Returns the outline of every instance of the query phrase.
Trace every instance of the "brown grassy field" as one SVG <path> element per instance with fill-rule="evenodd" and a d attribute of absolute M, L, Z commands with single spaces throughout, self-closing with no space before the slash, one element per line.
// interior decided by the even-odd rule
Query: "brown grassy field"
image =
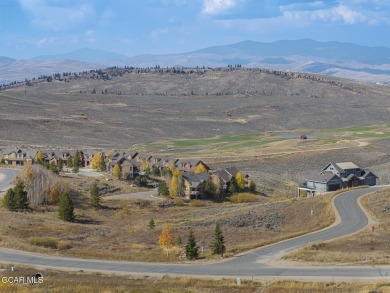
<path fill-rule="evenodd" d="M 0 96 L 0 145 L 31 145 L 87 147 L 130 147 L 134 145 L 153 142 L 160 140 L 194 139 L 272 131 L 282 131 L 300 129 L 329 129 L 354 126 L 382 124 L 388 123 L 389 88 L 343 80 L 339 81 L 347 87 L 341 87 L 308 79 L 287 79 L 279 76 L 248 70 L 222 71 L 209 70 L 203 75 L 180 75 L 149 73 L 136 74 L 132 73 L 106 80 L 81 79 L 68 82 L 55 81 L 1 91 Z M 93 89 L 96 89 L 96 94 L 92 94 Z"/>
<path fill-rule="evenodd" d="M 38 269 L 20 266 L 17 266 L 15 272 L 11 272 L 11 265 L 0 265 L 6 271 L 0 272 L 0 277 L 29 277 L 33 276 L 38 272 L 42 274 L 43 278 L 43 283 L 39 285 L 11 285 L 0 282 L 0 292 L 9 293 L 35 293 L 42 292 L 61 293 L 65 292 L 70 293 L 96 293 L 149 292 L 153 293 L 162 292 L 178 293 L 187 292 L 198 293 L 202 292 L 209 293 L 229 292 L 246 293 L 329 293 L 386 293 L 390 292 L 390 285 L 387 283 L 362 283 L 358 282 L 354 283 L 322 283 L 290 281 L 272 281 L 242 280 L 239 287 L 234 278 L 218 279 L 214 279 L 187 277 L 172 277 L 132 276 L 108 275 L 96 273 L 82 272 L 67 272 L 44 269 Z"/>
<path fill-rule="evenodd" d="M 330 242 L 318 243 L 314 246 L 309 246 L 285 256 L 284 259 L 296 261 L 308 262 L 316 264 L 365 264 L 369 265 L 378 264 L 390 264 L 390 219 L 389 215 L 390 211 L 385 208 L 390 208 L 390 188 L 367 196 L 363 198 L 362 203 L 373 218 L 373 222 L 367 227 L 354 235 Z M 371 230 L 374 225 L 374 231 Z"/>
<path fill-rule="evenodd" d="M 22 213 L 6 211 L 3 207 L 0 211 L 0 229 L 2 237 L 1 246 L 44 253 L 54 253 L 63 255 L 124 260 L 145 261 L 179 261 L 179 255 L 187 240 L 189 228 L 193 229 L 199 246 L 203 244 L 205 248 L 202 259 L 213 258 L 208 247 L 212 240 L 215 224 L 220 222 L 226 241 L 227 251 L 226 256 L 230 256 L 247 250 L 294 236 L 317 230 L 331 224 L 334 218 L 330 203 L 332 197 L 321 197 L 297 200 L 260 196 L 258 202 L 235 204 L 227 202 L 221 203 L 205 202 L 204 206 L 197 207 L 176 205 L 168 208 L 160 207 L 151 201 L 126 199 L 114 200 L 104 196 L 102 209 L 97 210 L 87 207 L 87 194 L 82 193 L 74 198 L 77 220 L 74 224 L 58 220 L 56 207 L 49 206 L 41 209 Z M 157 243 L 162 226 L 167 223 L 172 225 L 177 244 L 168 258 Z M 37 242 L 45 241 L 57 243 L 59 247 L 55 249 L 34 245 Z M 148 228 L 148 223 L 153 218 L 157 226 L 153 229 Z M 310 210 L 313 206 L 316 216 L 310 216 Z M 180 237 L 183 244 L 177 243 Z"/>

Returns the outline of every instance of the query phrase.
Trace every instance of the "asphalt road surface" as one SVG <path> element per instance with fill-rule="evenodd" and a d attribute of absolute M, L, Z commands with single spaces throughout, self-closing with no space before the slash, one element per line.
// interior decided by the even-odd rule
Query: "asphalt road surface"
<path fill-rule="evenodd" d="M 13 181 L 16 177 L 20 170 L 16 169 L 12 169 L 0 168 L 0 192 L 6 191 L 13 186 Z"/>
<path fill-rule="evenodd" d="M 307 278 L 333 280 L 338 279 L 347 280 L 345 279 L 377 278 L 390 280 L 390 267 L 363 266 L 357 267 L 353 266 L 313 267 L 278 267 L 267 265 L 265 262 L 296 248 L 315 242 L 328 240 L 355 232 L 366 226 L 368 222 L 367 218 L 356 202 L 359 197 L 367 193 L 379 190 L 384 187 L 376 187 L 374 188 L 355 190 L 343 193 L 336 198 L 335 205 L 340 215 L 341 220 L 339 224 L 324 230 L 302 236 L 257 249 L 242 255 L 234 257 L 225 261 L 211 264 L 181 264 L 145 263 L 110 261 L 69 258 L 43 255 L 13 250 L 0 249 L 0 262 L 19 264 L 59 269 L 82 270 L 96 271 L 108 273 L 120 273 L 150 275 L 156 274 L 189 275 L 226 277 L 249 277 L 290 278 L 298 279 Z"/>

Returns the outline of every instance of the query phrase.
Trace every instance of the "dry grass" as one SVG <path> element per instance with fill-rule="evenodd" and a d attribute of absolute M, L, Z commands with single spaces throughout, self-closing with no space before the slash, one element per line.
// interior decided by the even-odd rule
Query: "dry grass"
<path fill-rule="evenodd" d="M 389 216 L 390 210 L 384 210 L 385 206 L 390 208 L 390 188 L 364 197 L 362 201 L 363 206 L 369 211 L 374 221 L 374 233 L 372 230 L 372 225 L 353 235 L 333 241 L 324 243 L 319 243 L 305 247 L 284 257 L 285 259 L 315 263 L 340 264 L 390 264 L 390 218 Z"/>
<path fill-rule="evenodd" d="M 140 277 L 136 277 L 105 275 L 97 273 L 71 272 L 62 272 L 50 270 L 40 270 L 24 267 L 17 267 L 17 272 L 12 272 L 9 265 L 6 271 L 0 273 L 0 277 L 18 277 L 22 276 L 29 277 L 33 276 L 38 272 L 42 274 L 43 278 L 43 283 L 39 285 L 12 285 L 0 283 L 0 292 L 9 293 L 35 293 L 42 292 L 61 293 L 65 292 L 74 293 L 97 293 L 101 292 L 108 293 L 155 292 L 169 292 L 173 293 L 192 292 L 213 292 L 217 293 L 230 292 L 246 293 L 257 292 L 261 292 L 263 284 L 254 282 L 242 282 L 242 286 L 236 286 L 234 279 L 211 280 L 205 279 L 197 279 L 189 277 L 167 277 L 159 278 L 146 276 Z"/>
<path fill-rule="evenodd" d="M 241 194 L 236 194 L 229 197 L 229 200 L 233 203 L 245 203 L 256 202 L 260 200 L 260 197 L 257 195 L 249 193 L 239 193 Z"/>
<path fill-rule="evenodd" d="M 0 273 L 0 277 L 32 277 L 38 272 L 42 274 L 43 278 L 43 283 L 39 285 L 11 285 L 0 282 L 0 293 L 34 293 L 43 292 L 60 293 L 64 292 L 75 293 L 98 293 L 102 292 L 107 293 L 156 292 L 166 292 L 175 293 L 190 292 L 195 293 L 202 292 L 223 293 L 227 292 L 248 293 L 317 293 L 390 293 L 390 284 L 386 283 L 324 283 L 320 283 L 293 281 L 262 282 L 242 280 L 240 286 L 237 286 L 235 278 L 231 278 L 215 280 L 205 278 L 183 277 L 151 277 L 147 275 L 141 276 L 130 276 L 108 275 L 98 273 L 78 272 L 66 272 L 44 269 L 36 269 L 17 265 L 15 273 L 11 271 L 11 265 L 1 265 L 6 270 Z"/>
<path fill-rule="evenodd" d="M 276 282 L 265 288 L 262 292 L 265 293 L 303 293 L 369 293 L 385 293 L 390 292 L 390 284 L 375 284 L 353 283 L 352 284 L 346 283 L 313 283 L 309 282 L 289 281 L 279 281 L 281 282 Z"/>
<path fill-rule="evenodd" d="M 204 243 L 206 247 L 201 258 L 215 258 L 208 247 L 212 240 L 215 224 L 219 222 L 225 236 L 228 256 L 274 242 L 320 229 L 331 224 L 334 220 L 330 197 L 318 197 L 311 199 L 287 200 L 272 203 L 269 197 L 258 196 L 259 201 L 253 203 L 233 204 L 228 202 L 199 204 L 195 201 L 196 208 L 187 205 L 162 208 L 149 201 L 124 199 L 118 200 L 103 198 L 103 209 L 95 210 L 87 205 L 90 184 L 97 179 L 72 177 L 74 186 L 80 183 L 79 194 L 74 197 L 76 218 L 75 224 L 58 220 L 56 206 L 22 213 L 11 212 L 0 208 L 0 229 L 2 236 L 1 246 L 11 248 L 42 253 L 55 253 L 68 256 L 136 261 L 173 262 L 178 261 L 188 235 L 189 228 L 193 228 L 198 244 Z M 183 243 L 174 248 L 168 258 L 157 242 L 162 226 L 166 223 L 170 223 L 176 239 L 181 238 Z M 40 239 L 53 238 L 57 244 L 48 249 L 43 245 L 37 245 L 30 238 Z M 150 219 L 154 219 L 156 227 L 151 230 L 148 226 Z M 315 212 L 315 216 L 310 215 L 311 206 Z"/>

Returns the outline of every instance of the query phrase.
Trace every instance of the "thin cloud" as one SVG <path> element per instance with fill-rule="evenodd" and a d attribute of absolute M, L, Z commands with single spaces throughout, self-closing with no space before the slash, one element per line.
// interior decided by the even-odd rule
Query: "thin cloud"
<path fill-rule="evenodd" d="M 19 0 L 19 3 L 24 10 L 31 15 L 32 18 L 31 23 L 33 27 L 43 29 L 57 31 L 69 29 L 82 23 L 94 15 L 94 6 L 88 3 L 82 4 L 73 1 L 59 1 L 37 0 Z"/>
<path fill-rule="evenodd" d="M 203 0 L 203 6 L 202 13 L 206 15 L 215 15 L 229 11 L 236 7 L 238 1 L 236 0 Z"/>

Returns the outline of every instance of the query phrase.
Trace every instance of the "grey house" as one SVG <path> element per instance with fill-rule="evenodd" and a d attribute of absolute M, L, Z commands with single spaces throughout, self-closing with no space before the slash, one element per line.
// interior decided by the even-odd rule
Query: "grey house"
<path fill-rule="evenodd" d="M 325 166 L 318 175 L 311 176 L 309 179 L 305 179 L 305 182 L 298 187 L 298 196 L 301 190 L 307 191 L 307 196 L 313 196 L 317 192 L 326 192 L 335 191 L 340 189 L 354 187 L 364 185 L 372 186 L 376 185 L 377 176 L 369 170 L 365 170 L 359 167 L 355 164 L 351 162 L 335 163 L 331 162 Z"/>

